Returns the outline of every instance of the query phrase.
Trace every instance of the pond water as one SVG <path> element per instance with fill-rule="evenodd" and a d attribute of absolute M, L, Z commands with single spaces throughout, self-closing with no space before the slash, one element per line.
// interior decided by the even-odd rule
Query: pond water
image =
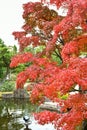
<path fill-rule="evenodd" d="M 30 118 L 31 124 L 29 124 L 28 128 L 31 128 L 29 129 L 32 130 L 55 130 L 52 124 L 47 124 L 43 126 L 44 125 L 40 125 L 35 121 L 32 113 L 35 112 L 39 111 L 38 110 L 38 107 L 34 105 L 33 105 L 27 100 L 22 100 L 24 99 L 19 100 L 18 98 L 18 100 L 8 99 L 2 99 L 4 100 L 0 100 L 0 130 L 30 130 L 28 129 L 26 129 L 25 125 L 25 121 L 23 120 L 23 116 L 26 115 L 28 115 Z"/>

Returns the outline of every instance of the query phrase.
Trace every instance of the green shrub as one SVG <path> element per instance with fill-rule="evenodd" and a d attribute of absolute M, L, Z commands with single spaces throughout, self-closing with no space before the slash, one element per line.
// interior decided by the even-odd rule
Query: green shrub
<path fill-rule="evenodd" d="M 2 92 L 13 91 L 15 88 L 15 81 L 10 81 L 8 80 L 4 82 L 3 85 L 0 86 L 0 91 Z"/>

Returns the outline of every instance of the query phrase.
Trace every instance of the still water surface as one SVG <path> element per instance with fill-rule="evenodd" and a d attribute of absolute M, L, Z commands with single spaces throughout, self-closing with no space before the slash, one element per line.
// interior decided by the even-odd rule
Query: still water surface
<path fill-rule="evenodd" d="M 19 100 L 18 98 L 18 100 L 4 99 L 5 100 L 0 100 L 0 130 L 25 130 L 25 123 L 23 119 L 24 114 L 25 115 L 28 115 L 30 117 L 31 123 L 29 126 L 30 129 L 33 130 L 55 130 L 53 126 L 54 125 L 48 124 L 50 125 L 43 125 L 45 126 L 40 125 L 35 121 L 33 116 L 33 112 L 37 112 L 38 111 L 38 107 L 34 105 L 33 105 L 27 100 L 22 100 L 24 99 Z"/>

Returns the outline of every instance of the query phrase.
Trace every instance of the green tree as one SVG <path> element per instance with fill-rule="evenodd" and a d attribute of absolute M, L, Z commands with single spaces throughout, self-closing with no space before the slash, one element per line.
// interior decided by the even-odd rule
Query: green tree
<path fill-rule="evenodd" d="M 6 46 L 3 40 L 1 38 L 0 40 L 0 82 L 4 82 L 8 74 L 9 76 L 10 72 L 10 68 L 9 66 L 11 59 L 11 58 L 15 53 L 16 55 L 17 50 L 17 47 L 15 46 Z"/>

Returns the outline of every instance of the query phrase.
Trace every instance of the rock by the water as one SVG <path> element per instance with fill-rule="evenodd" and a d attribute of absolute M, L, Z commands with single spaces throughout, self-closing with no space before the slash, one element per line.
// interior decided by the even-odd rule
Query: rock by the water
<path fill-rule="evenodd" d="M 29 95 L 25 89 L 16 89 L 13 93 L 13 97 L 16 98 L 29 98 Z"/>
<path fill-rule="evenodd" d="M 60 105 L 59 107 L 58 103 L 54 102 L 44 102 L 44 104 L 42 104 L 38 107 L 41 109 L 45 109 L 53 111 L 60 111 Z"/>

